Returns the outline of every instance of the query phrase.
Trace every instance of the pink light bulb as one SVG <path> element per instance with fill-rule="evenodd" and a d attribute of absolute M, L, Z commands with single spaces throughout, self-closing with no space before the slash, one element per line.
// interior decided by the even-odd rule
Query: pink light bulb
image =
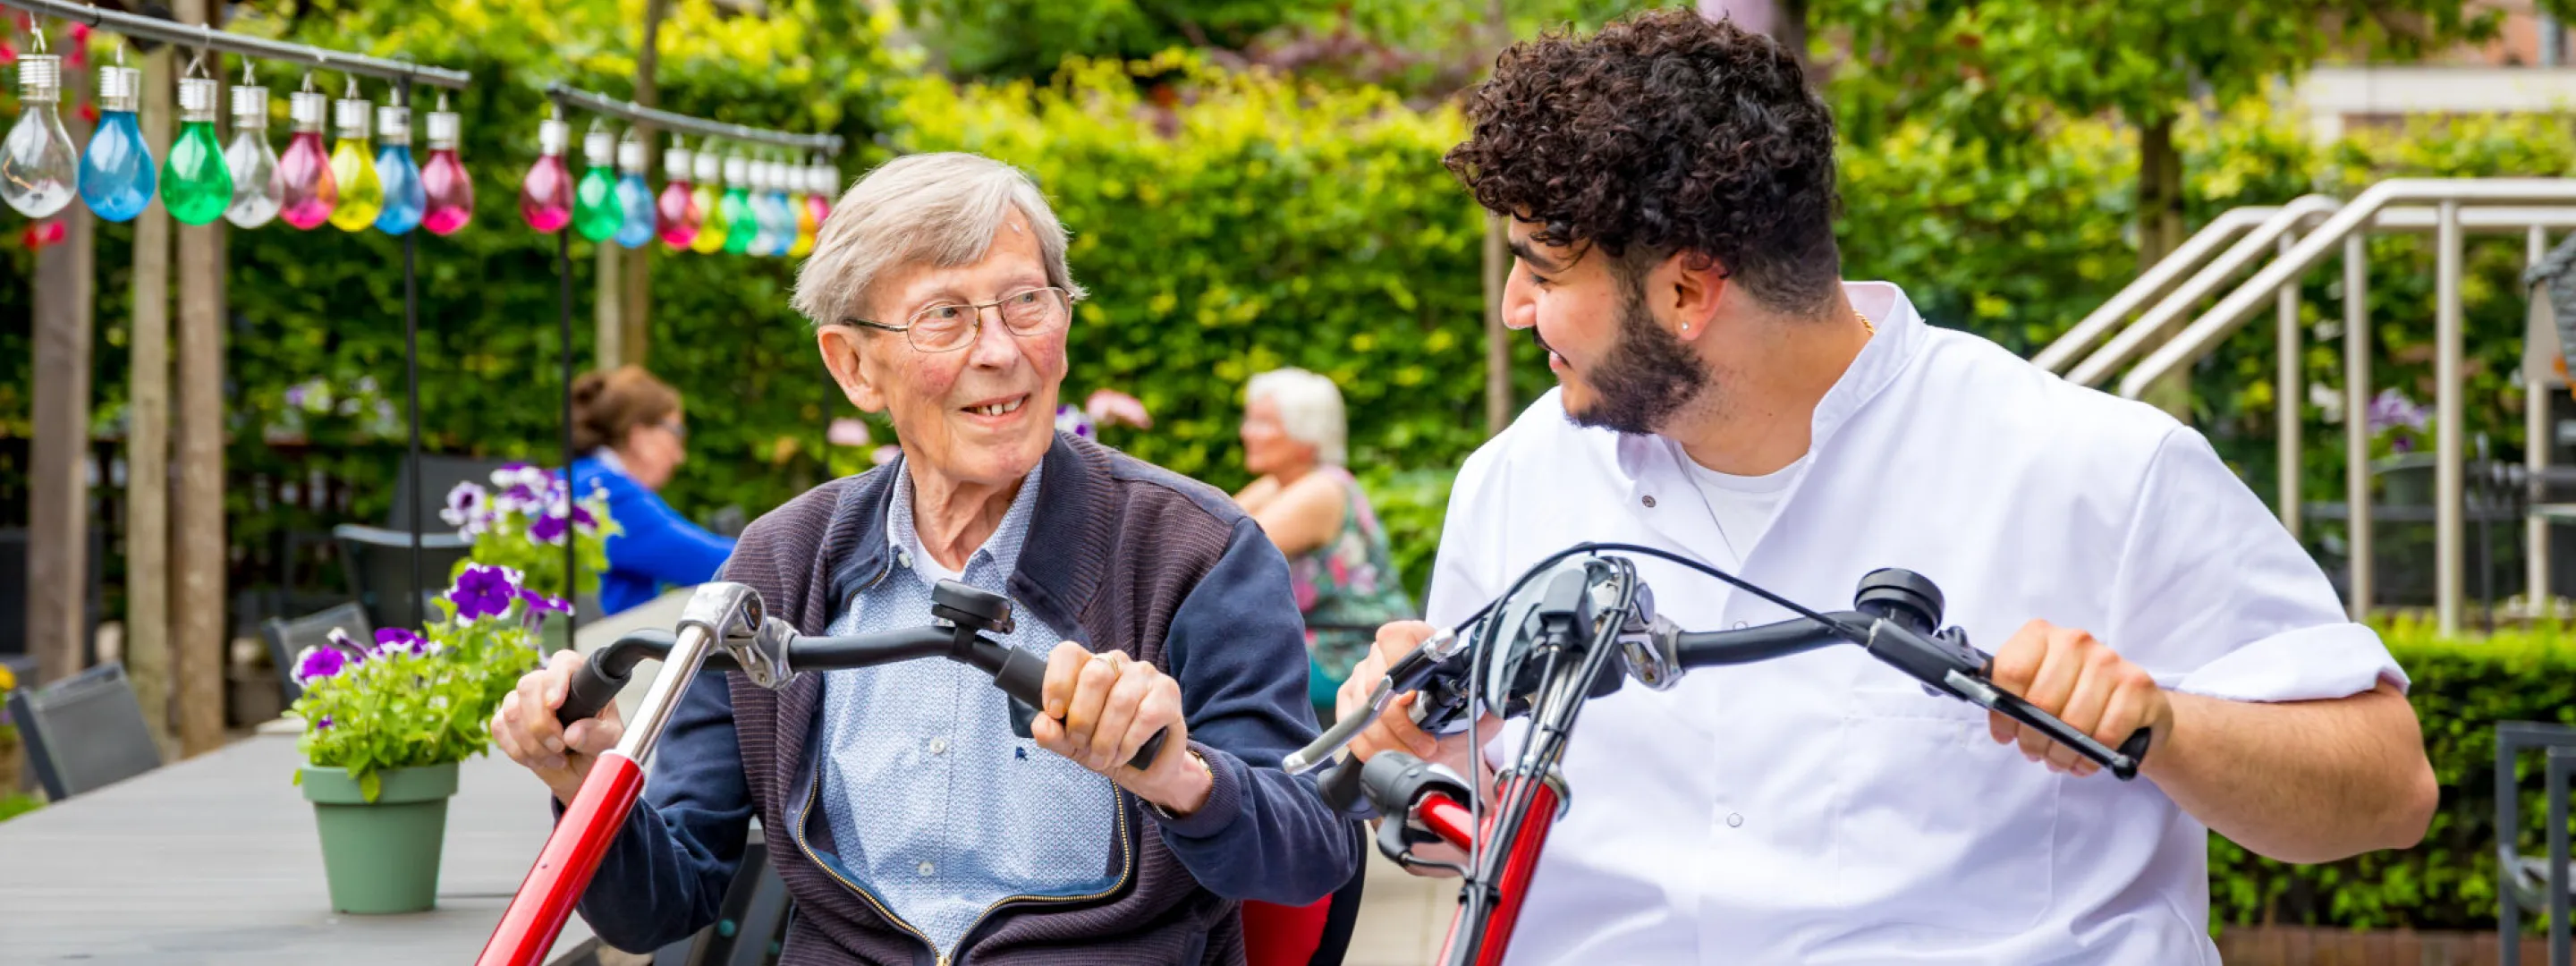
<path fill-rule="evenodd" d="M 447 236 L 470 223 L 473 213 L 474 193 L 471 179 L 456 153 L 460 125 L 459 116 L 446 110 L 445 97 L 442 93 L 438 110 L 428 114 L 426 131 L 430 153 L 421 170 L 421 180 L 427 203 L 421 226 L 434 235 Z"/>
<path fill-rule="evenodd" d="M 703 223 L 704 213 L 695 203 L 690 177 L 693 159 L 692 153 L 678 146 L 676 137 L 673 146 L 666 151 L 664 166 L 666 185 L 656 200 L 656 231 L 661 241 L 672 251 L 686 251 L 698 234 Z"/>
<path fill-rule="evenodd" d="M 295 228 L 309 230 L 325 223 L 338 204 L 338 188 L 322 138 L 322 127 L 329 100 L 327 95 L 307 90 L 289 95 L 294 128 L 289 147 L 278 163 L 278 176 L 282 191 L 279 217 Z"/>
<path fill-rule="evenodd" d="M 569 135 L 569 127 L 565 122 L 550 118 L 540 125 L 540 157 L 528 170 L 523 180 L 519 203 L 520 212 L 529 226 L 541 233 L 552 233 L 560 230 L 570 222 L 572 215 L 573 182 L 562 157 Z"/>

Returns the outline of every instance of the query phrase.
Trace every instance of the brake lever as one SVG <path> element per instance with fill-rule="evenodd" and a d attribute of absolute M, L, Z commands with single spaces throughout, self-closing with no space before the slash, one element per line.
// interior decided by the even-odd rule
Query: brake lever
<path fill-rule="evenodd" d="M 2138 728 L 2116 749 L 2110 749 L 2051 714 L 1992 683 L 1992 656 L 1970 644 L 1959 628 L 1947 628 L 1936 634 L 1920 634 L 1881 617 L 1870 622 L 1863 631 L 1861 643 L 1873 656 L 1919 680 L 1932 690 L 1964 700 L 2028 726 L 2105 768 L 2122 781 L 2133 780 L 2152 742 L 2151 728 Z"/>

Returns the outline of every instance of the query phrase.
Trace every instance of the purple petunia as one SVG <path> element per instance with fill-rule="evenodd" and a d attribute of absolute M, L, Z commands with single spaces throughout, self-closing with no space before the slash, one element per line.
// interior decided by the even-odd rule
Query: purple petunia
<path fill-rule="evenodd" d="M 563 599 L 550 596 L 534 590 L 523 589 L 520 593 L 520 599 L 527 604 L 530 612 L 551 612 L 571 614 L 573 610 L 571 603 Z"/>
<path fill-rule="evenodd" d="M 521 575 L 505 566 L 469 565 L 447 594 L 447 599 L 455 605 L 457 620 L 470 621 L 508 613 L 518 596 Z"/>
<path fill-rule="evenodd" d="M 384 628 L 375 631 L 375 649 L 378 654 L 408 653 L 417 655 L 433 653 L 436 645 L 418 634 L 403 628 Z"/>
<path fill-rule="evenodd" d="M 311 682 L 336 676 L 354 663 L 352 656 L 334 647 L 316 646 L 307 648 L 298 658 L 290 678 L 300 687 L 309 686 Z"/>
<path fill-rule="evenodd" d="M 536 518 L 528 526 L 528 537 L 540 543 L 552 544 L 560 543 L 568 527 L 562 517 L 554 514 L 548 514 Z"/>

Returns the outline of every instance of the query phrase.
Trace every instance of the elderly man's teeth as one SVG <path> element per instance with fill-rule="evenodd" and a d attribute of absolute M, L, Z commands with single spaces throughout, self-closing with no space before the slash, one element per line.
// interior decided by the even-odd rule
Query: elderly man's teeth
<path fill-rule="evenodd" d="M 977 407 L 970 407 L 970 411 L 989 416 L 996 416 L 1014 412 L 1024 404 L 1025 398 L 1004 403 Z"/>

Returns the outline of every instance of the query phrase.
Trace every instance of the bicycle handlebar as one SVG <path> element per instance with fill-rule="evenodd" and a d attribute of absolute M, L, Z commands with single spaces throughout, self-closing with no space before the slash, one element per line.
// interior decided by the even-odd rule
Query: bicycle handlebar
<path fill-rule="evenodd" d="M 1010 631 L 1007 599 L 945 580 L 934 590 L 933 625 L 847 636 L 805 636 L 773 617 L 766 620 L 748 640 L 728 639 L 724 650 L 709 653 L 700 670 L 744 671 L 765 687 L 778 687 L 795 674 L 871 667 L 929 657 L 945 657 L 991 674 L 996 686 L 1030 710 L 1042 708 L 1047 658 L 985 638 L 984 630 Z M 677 638 L 669 631 L 647 630 L 631 633 L 596 651 L 575 672 L 556 715 L 564 725 L 597 715 L 631 681 L 634 668 L 644 660 L 667 657 Z M 1168 728 L 1147 739 L 1127 765 L 1140 770 L 1149 768 L 1168 738 Z M 1013 721 L 1025 738 L 1027 719 Z M 737 654 L 751 655 L 749 667 Z"/>

